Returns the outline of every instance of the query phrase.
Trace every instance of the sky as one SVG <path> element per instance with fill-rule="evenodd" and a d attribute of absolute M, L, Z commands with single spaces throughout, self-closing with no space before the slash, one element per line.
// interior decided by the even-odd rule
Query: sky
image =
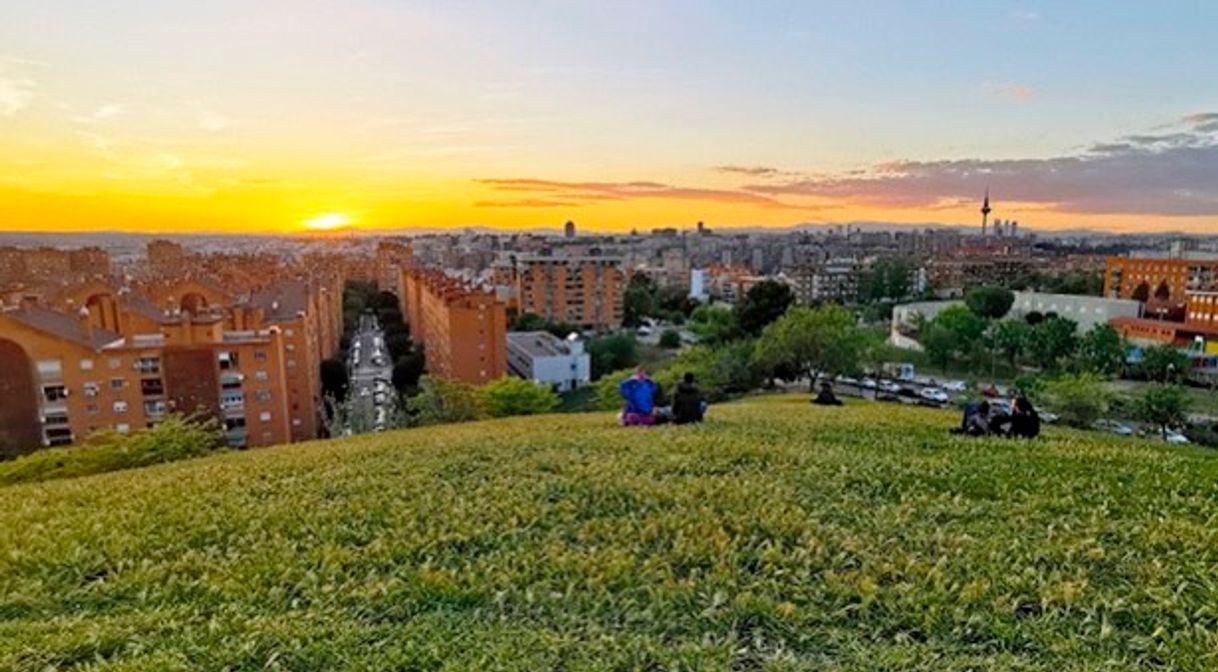
<path fill-rule="evenodd" d="M 211 0 L 207 2 L 42 0 L 6 3 L 0 23 L 0 230 L 73 230 L 293 232 L 313 225 L 392 229 L 479 226 L 558 229 L 568 219 L 585 229 L 610 231 L 661 226 L 774 226 L 861 221 L 978 225 L 980 198 L 988 186 L 996 218 L 1017 219 L 1024 228 L 1218 233 L 1218 3 L 1126 0 L 1051 2 L 889 0 L 780 2 L 593 1 Z"/>

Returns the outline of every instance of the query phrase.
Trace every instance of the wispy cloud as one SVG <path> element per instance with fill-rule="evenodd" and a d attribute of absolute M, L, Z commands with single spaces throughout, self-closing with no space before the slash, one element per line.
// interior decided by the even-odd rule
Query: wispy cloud
<path fill-rule="evenodd" d="M 1210 216 L 1218 214 L 1218 113 L 1202 113 L 1179 119 L 1170 133 L 1125 136 L 1112 142 L 1094 145 L 1076 154 L 1042 159 L 988 160 L 897 161 L 873 166 L 862 174 L 846 174 L 747 186 L 745 190 L 777 197 L 823 197 L 887 207 L 935 207 L 960 199 L 975 199 L 988 185 L 996 198 L 1008 201 L 1043 205 L 1059 212 L 1103 214 L 1135 214 L 1173 216 Z"/>
<path fill-rule="evenodd" d="M 1028 100 L 1037 96 L 1039 92 L 1034 88 L 1026 85 L 1008 82 L 988 82 L 982 85 L 983 90 L 992 95 L 1023 101 Z"/>
<path fill-rule="evenodd" d="M 124 107 L 116 103 L 106 103 L 99 106 L 92 111 L 87 113 L 76 113 L 69 116 L 70 120 L 75 123 L 85 125 L 93 125 L 113 118 L 124 112 Z M 72 109 L 65 105 L 65 109 Z"/>
<path fill-rule="evenodd" d="M 524 198 L 526 199 L 499 201 L 479 201 L 475 203 L 475 207 L 484 208 L 540 208 L 563 207 L 580 207 L 586 204 L 572 201 L 567 201 L 536 198 Z"/>
<path fill-rule="evenodd" d="M 37 93 L 37 88 L 34 82 L 28 79 L 6 78 L 0 77 L 0 116 L 13 116 L 28 106 L 31 101 Z"/>
<path fill-rule="evenodd" d="M 720 173 L 735 174 L 756 177 L 762 177 L 773 176 L 781 173 L 780 169 L 763 166 L 747 166 L 729 164 L 725 165 L 714 166 L 712 170 Z"/>
<path fill-rule="evenodd" d="M 717 189 L 677 186 L 648 181 L 614 182 L 571 182 L 526 178 L 508 178 L 504 179 L 481 179 L 476 181 L 496 191 L 538 194 L 545 200 L 579 203 L 649 199 L 670 199 L 747 204 L 776 208 L 801 208 L 764 195 L 741 190 Z"/>

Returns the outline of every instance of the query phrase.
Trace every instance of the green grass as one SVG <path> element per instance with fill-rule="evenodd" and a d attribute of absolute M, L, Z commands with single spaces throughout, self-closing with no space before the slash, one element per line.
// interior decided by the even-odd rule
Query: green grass
<path fill-rule="evenodd" d="M 518 418 L 236 453 L 95 476 L 0 488 L 0 670 L 1054 670 L 1209 670 L 1218 667 L 1218 463 L 1205 452 L 1054 428 L 1034 444 L 947 436 L 955 414 L 871 403 L 823 410 L 795 396 L 763 398 L 717 407 L 704 427 L 616 428 L 609 413 Z"/>

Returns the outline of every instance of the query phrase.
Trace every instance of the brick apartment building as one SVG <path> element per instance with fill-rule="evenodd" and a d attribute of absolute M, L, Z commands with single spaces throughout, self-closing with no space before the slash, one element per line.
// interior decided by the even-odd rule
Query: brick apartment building
<path fill-rule="evenodd" d="M 623 299 L 627 279 L 620 258 L 590 256 L 568 257 L 526 256 L 516 258 L 509 271 L 497 270 L 497 280 L 508 279 L 512 284 L 521 312 L 532 313 L 552 321 L 578 325 L 584 328 L 603 330 L 620 328 L 623 317 Z"/>
<path fill-rule="evenodd" d="M 109 277 L 112 271 L 111 259 L 107 252 L 99 248 L 83 248 L 68 250 L 52 248 L 32 248 L 0 247 L 0 286 L 11 284 L 27 284 L 51 281 L 65 281 L 95 277 Z"/>
<path fill-rule="evenodd" d="M 505 306 L 493 293 L 470 287 L 437 271 L 423 270 L 410 270 L 403 272 L 401 301 L 415 339 L 423 345 L 428 370 L 433 375 L 472 384 L 486 384 L 507 374 L 507 323 Z"/>

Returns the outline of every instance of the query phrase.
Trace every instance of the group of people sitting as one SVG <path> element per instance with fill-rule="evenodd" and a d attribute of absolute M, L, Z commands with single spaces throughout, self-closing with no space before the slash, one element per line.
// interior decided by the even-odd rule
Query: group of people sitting
<path fill-rule="evenodd" d="M 708 407 L 707 402 L 696 384 L 695 378 L 692 373 L 684 374 L 682 381 L 678 384 L 670 406 L 661 406 L 660 401 L 663 397 L 660 385 L 648 376 L 645 370 L 639 368 L 634 375 L 619 384 L 619 391 L 625 402 L 625 407 L 620 417 L 621 424 L 628 426 L 649 426 L 668 423 L 679 424 L 702 422 Z"/>
<path fill-rule="evenodd" d="M 951 429 L 952 433 L 974 436 L 995 436 L 1033 439 L 1040 434 L 1040 416 L 1026 396 L 1018 396 L 1011 404 L 1009 413 L 993 407 L 989 401 L 972 402 L 965 406 L 961 427 Z"/>

